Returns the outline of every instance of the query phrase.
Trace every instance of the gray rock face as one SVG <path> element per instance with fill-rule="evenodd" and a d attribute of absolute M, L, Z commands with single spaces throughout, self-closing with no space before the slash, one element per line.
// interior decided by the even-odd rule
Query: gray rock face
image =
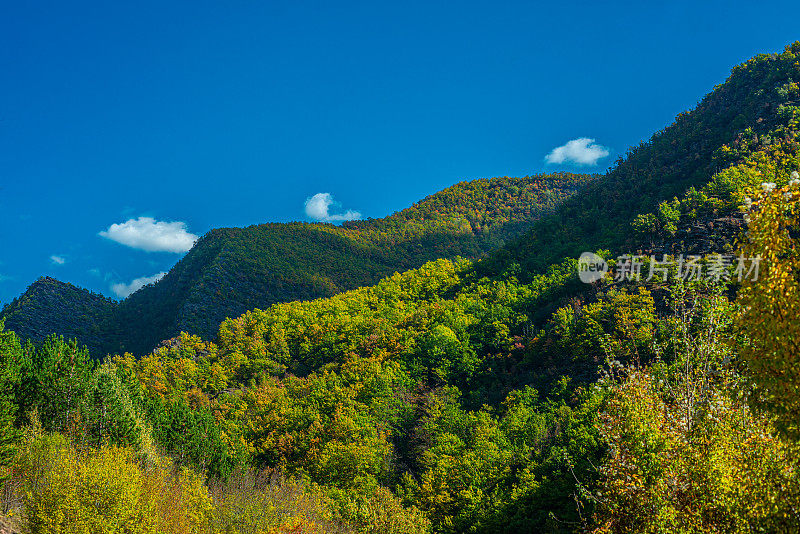
<path fill-rule="evenodd" d="M 642 254 L 661 256 L 662 255 L 686 255 L 733 254 L 736 249 L 736 243 L 747 227 L 741 213 L 735 213 L 724 216 L 706 216 L 678 226 L 678 231 L 674 237 L 660 242 L 652 243 L 641 251 Z"/>

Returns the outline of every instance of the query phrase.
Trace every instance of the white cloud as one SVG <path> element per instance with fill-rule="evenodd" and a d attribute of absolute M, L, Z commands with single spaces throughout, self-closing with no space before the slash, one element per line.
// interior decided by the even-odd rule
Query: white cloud
<path fill-rule="evenodd" d="M 568 141 L 567 143 L 552 150 L 545 158 L 546 162 L 551 164 L 574 163 L 580 165 L 596 165 L 599 159 L 603 158 L 609 155 L 609 151 L 607 147 L 595 144 L 595 139 L 585 137 Z"/>
<path fill-rule="evenodd" d="M 65 257 L 57 255 L 51 255 L 50 258 L 51 262 L 56 265 L 63 265 L 67 262 L 66 261 Z"/>
<path fill-rule="evenodd" d="M 136 278 L 128 284 L 122 283 L 116 283 L 111 285 L 111 289 L 119 298 L 125 298 L 139 289 L 148 284 L 155 283 L 166 275 L 166 272 L 161 272 L 151 276 Z"/>
<path fill-rule="evenodd" d="M 348 210 L 343 213 L 335 214 L 331 214 L 329 211 L 331 207 L 340 207 L 339 203 L 335 201 L 330 193 L 317 193 L 311 197 L 307 198 L 304 205 L 306 215 L 310 218 L 314 220 L 325 222 L 344 221 L 357 220 L 361 218 L 361 213 L 353 210 Z"/>
<path fill-rule="evenodd" d="M 130 219 L 123 223 L 112 224 L 107 230 L 101 231 L 99 235 L 130 247 L 150 251 L 164 251 L 177 253 L 186 252 L 192 247 L 198 236 L 188 232 L 186 228 L 186 223 L 178 221 L 173 222 L 157 221 L 150 217 L 140 217 L 136 219 Z"/>

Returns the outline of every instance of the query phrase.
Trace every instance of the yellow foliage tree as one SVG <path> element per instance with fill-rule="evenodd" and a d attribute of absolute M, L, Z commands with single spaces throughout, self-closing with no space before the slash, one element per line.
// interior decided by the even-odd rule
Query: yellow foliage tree
<path fill-rule="evenodd" d="M 777 187 L 774 182 L 764 182 L 755 199 L 745 198 L 746 219 L 749 223 L 748 232 L 739 252 L 745 258 L 760 258 L 758 273 L 746 277 L 738 299 L 742 306 L 737 322 L 746 341 L 741 351 L 749 375 L 757 387 L 756 404 L 776 414 L 778 428 L 794 438 L 800 437 L 800 220 L 800 180 L 794 171 L 784 187 Z"/>
<path fill-rule="evenodd" d="M 185 469 L 174 470 L 171 461 L 160 459 L 147 465 L 140 465 L 131 449 L 113 446 L 97 449 L 79 450 L 61 435 L 28 432 L 17 462 L 17 471 L 24 476 L 22 498 L 25 530 L 31 534 L 196 534 L 206 533 L 212 507 L 211 500 L 201 478 Z"/>

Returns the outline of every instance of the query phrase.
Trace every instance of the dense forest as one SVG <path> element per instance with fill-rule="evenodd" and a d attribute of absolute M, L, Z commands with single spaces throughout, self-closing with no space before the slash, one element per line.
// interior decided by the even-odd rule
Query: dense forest
<path fill-rule="evenodd" d="M 428 260 L 459 257 L 477 258 L 527 230 L 534 221 L 598 176 L 557 173 L 516 178 L 503 177 L 462 182 L 435 194 L 402 211 L 385 218 L 345 223 L 340 226 L 316 223 L 265 224 L 242 228 L 215 229 L 202 237 L 187 255 L 160 281 L 141 289 L 117 305 L 86 291 L 77 296 L 77 288 L 53 279 L 40 279 L 2 311 L 6 324 L 24 338 L 39 342 L 50 332 L 77 339 L 97 357 L 126 350 L 141 355 L 153 349 L 159 342 L 184 331 L 209 338 L 214 336 L 221 321 L 255 308 L 265 308 L 275 303 L 331 296 L 345 290 L 370 285 L 395 272 L 419 267 Z"/>
<path fill-rule="evenodd" d="M 440 532 L 796 532 L 800 526 L 800 320 L 800 41 L 778 54 L 760 55 L 739 66 L 694 109 L 629 153 L 601 178 L 562 177 L 585 185 L 561 203 L 496 208 L 518 197 L 509 179 L 491 193 L 493 181 L 468 182 L 385 220 L 326 226 L 297 225 L 362 248 L 385 242 L 405 254 L 402 243 L 427 243 L 441 257 L 360 287 L 313 300 L 302 296 L 224 319 L 213 337 L 181 332 L 145 355 L 122 351 L 98 361 L 79 343 L 54 334 L 35 344 L 6 329 L 0 331 L 0 464 L 4 481 L 3 508 L 9 527 L 32 533 L 171 533 Z M 580 282 L 578 255 L 587 250 L 607 259 L 610 271 L 591 284 Z M 457 232 L 473 236 L 471 256 L 508 241 L 483 260 L 455 258 Z M 450 234 L 429 228 L 431 218 L 451 230 Z M 189 254 L 182 263 L 214 264 Z M 516 229 L 509 235 L 492 233 L 510 224 Z M 229 244 L 209 255 L 223 257 Z"/>

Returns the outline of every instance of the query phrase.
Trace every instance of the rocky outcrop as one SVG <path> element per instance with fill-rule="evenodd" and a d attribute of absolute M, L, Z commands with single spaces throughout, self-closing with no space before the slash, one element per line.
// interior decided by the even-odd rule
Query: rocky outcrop
<path fill-rule="evenodd" d="M 735 253 L 737 240 L 747 228 L 741 213 L 735 213 L 729 215 L 700 217 L 679 225 L 675 236 L 660 241 L 652 242 L 639 253 L 647 255 L 654 255 L 658 257 L 662 255 L 698 255 L 703 256 L 717 253 L 726 255 Z"/>

